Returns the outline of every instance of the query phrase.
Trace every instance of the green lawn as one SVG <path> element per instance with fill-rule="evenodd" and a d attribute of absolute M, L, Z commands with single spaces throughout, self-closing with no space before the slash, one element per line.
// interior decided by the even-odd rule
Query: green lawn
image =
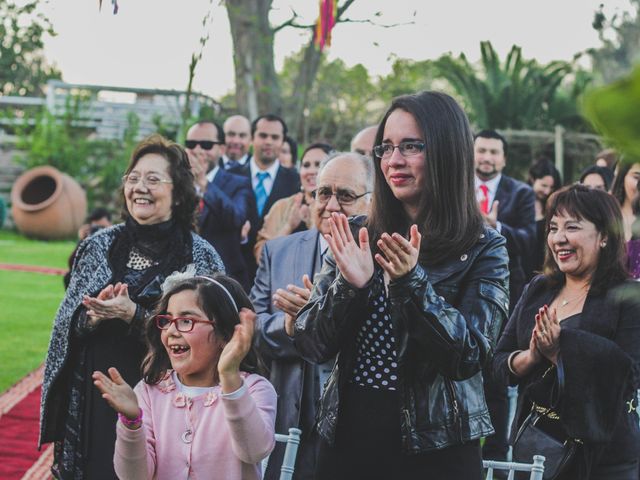
<path fill-rule="evenodd" d="M 61 276 L 0 270 L 0 328 L 3 333 L 0 337 L 0 391 L 1 393 L 39 365 L 44 359 L 49 339 L 53 318 L 64 292 Z M 58 242 L 45 242 L 26 239 L 15 233 L 6 231 L 0 231 L 0 263 L 26 264 L 62 268 L 66 268 L 67 259 L 76 244 L 70 241 Z"/>

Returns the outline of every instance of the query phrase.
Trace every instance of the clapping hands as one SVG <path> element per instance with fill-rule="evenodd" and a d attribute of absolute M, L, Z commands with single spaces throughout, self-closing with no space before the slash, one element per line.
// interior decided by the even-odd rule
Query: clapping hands
<path fill-rule="evenodd" d="M 256 316 L 255 312 L 247 308 L 242 308 L 239 313 L 240 323 L 235 326 L 233 334 L 231 338 L 224 347 L 220 355 L 217 368 L 223 393 L 231 393 L 240 388 L 242 384 L 242 380 L 240 376 L 240 364 L 251 348 Z"/>
<path fill-rule="evenodd" d="M 99 371 L 95 371 L 92 376 L 95 385 L 102 394 L 102 398 L 105 399 L 110 406 L 119 413 L 132 420 L 139 416 L 140 410 L 137 398 L 132 388 L 125 381 L 116 368 L 112 367 L 108 369 L 109 377 Z"/>
<path fill-rule="evenodd" d="M 331 235 L 324 235 L 327 241 L 342 275 L 347 281 L 357 288 L 362 288 L 367 284 L 373 275 L 374 265 L 369 243 L 368 229 L 362 227 L 359 232 L 359 246 L 355 241 L 348 224 L 347 216 L 333 212 L 330 219 Z M 375 255 L 375 260 L 385 271 L 391 280 L 395 280 L 409 273 L 417 265 L 421 240 L 421 236 L 415 224 L 410 227 L 409 240 L 397 233 L 389 234 L 383 233 L 377 244 L 381 252 Z"/>
<path fill-rule="evenodd" d="M 129 297 L 127 284 L 118 282 L 114 285 L 109 285 L 100 292 L 97 297 L 84 296 L 82 302 L 83 306 L 87 309 L 88 324 L 93 327 L 97 326 L 103 320 L 118 318 L 130 323 L 135 315 L 136 309 L 136 305 Z"/>

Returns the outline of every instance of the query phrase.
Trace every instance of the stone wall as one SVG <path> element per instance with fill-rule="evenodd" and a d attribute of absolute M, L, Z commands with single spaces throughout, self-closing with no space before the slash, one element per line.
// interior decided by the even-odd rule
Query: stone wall
<path fill-rule="evenodd" d="M 16 152 L 13 146 L 9 146 L 0 144 L 0 197 L 4 200 L 7 207 L 7 218 L 2 228 L 13 228 L 13 224 L 11 216 L 10 203 L 10 195 L 13 184 L 19 175 L 24 171 L 23 167 L 17 165 L 13 159 Z"/>

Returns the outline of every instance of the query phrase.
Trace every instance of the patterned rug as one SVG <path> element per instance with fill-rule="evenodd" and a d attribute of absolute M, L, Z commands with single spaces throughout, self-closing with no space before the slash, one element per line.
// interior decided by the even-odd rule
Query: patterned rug
<path fill-rule="evenodd" d="M 43 447 L 42 451 L 37 451 L 37 445 L 39 430 L 39 410 L 41 386 L 44 368 L 43 366 L 28 375 L 0 396 L 0 479 L 7 480 L 42 480 L 52 478 L 49 472 L 53 458 L 53 446 L 50 444 Z"/>

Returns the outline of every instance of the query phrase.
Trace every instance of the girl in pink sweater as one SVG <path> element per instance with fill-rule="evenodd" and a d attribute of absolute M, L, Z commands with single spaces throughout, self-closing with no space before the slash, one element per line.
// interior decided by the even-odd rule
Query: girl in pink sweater
<path fill-rule="evenodd" d="M 203 277 L 187 273 L 176 273 L 166 279 L 156 315 L 149 320 L 146 329 L 149 353 L 143 364 L 144 379 L 132 390 L 115 368 L 108 369 L 109 377 L 100 372 L 93 373 L 94 382 L 105 400 L 118 412 L 117 435 L 114 459 L 115 471 L 120 479 L 261 479 L 260 461 L 270 453 L 275 444 L 274 427 L 276 411 L 276 394 L 270 383 L 256 373 L 259 362 L 252 345 L 255 316 L 250 301 L 238 283 L 225 276 Z"/>

